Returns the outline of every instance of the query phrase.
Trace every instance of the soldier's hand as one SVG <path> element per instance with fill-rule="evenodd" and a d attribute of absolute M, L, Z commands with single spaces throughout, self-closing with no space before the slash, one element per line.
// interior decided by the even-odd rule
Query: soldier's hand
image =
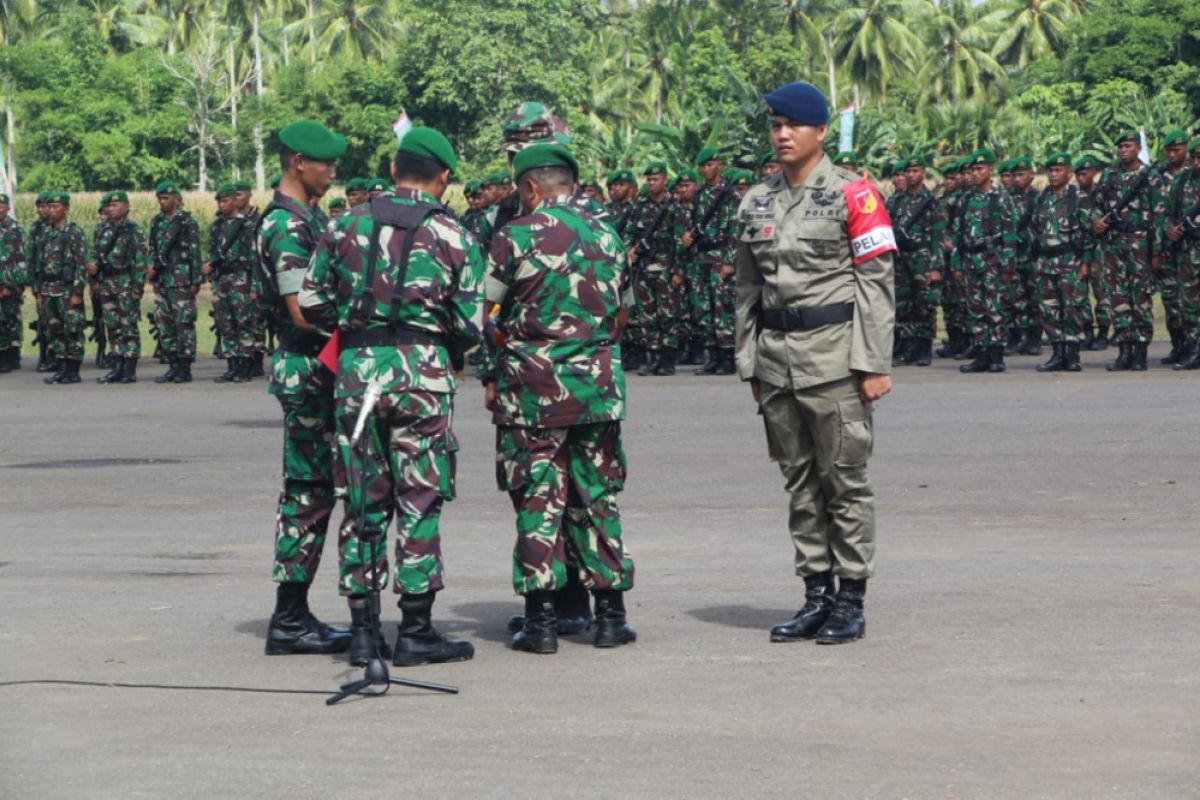
<path fill-rule="evenodd" d="M 681 287 L 684 281 L 682 276 L 678 274 L 673 274 L 671 280 L 672 286 L 677 287 Z"/>
<path fill-rule="evenodd" d="M 1014 277 L 1014 273 L 1011 271 L 1006 271 L 1002 273 L 1002 278 L 1003 282 L 1007 283 L 1011 283 Z"/>
<path fill-rule="evenodd" d="M 960 283 L 964 280 L 964 276 L 962 271 L 957 270 L 952 272 L 952 276 L 955 281 Z"/>
<path fill-rule="evenodd" d="M 258 296 L 256 292 L 250 292 L 249 294 L 249 298 L 251 302 L 256 302 L 258 298 Z"/>
<path fill-rule="evenodd" d="M 83 299 L 82 295 L 71 295 L 69 299 L 70 305 L 75 306 L 83 306 Z"/>
<path fill-rule="evenodd" d="M 157 277 L 157 271 L 153 268 L 148 268 L 147 273 L 148 279 L 152 281 Z"/>
<path fill-rule="evenodd" d="M 99 268 L 97 263 L 93 262 L 88 264 L 87 268 L 88 274 L 94 275 L 99 272 Z"/>
<path fill-rule="evenodd" d="M 495 381 L 485 384 L 485 409 L 492 411 L 494 410 L 497 400 L 497 391 Z"/>
<path fill-rule="evenodd" d="M 1163 267 L 1163 260 L 1161 256 L 1153 256 L 1151 259 L 1151 268 L 1157 272 L 1162 271 Z"/>
<path fill-rule="evenodd" d="M 933 270 L 929 272 L 928 280 L 930 284 L 942 282 L 942 274 L 940 270 Z"/>
<path fill-rule="evenodd" d="M 689 248 L 693 246 L 694 242 L 693 236 L 690 231 L 685 233 L 681 240 L 681 241 L 685 248 Z"/>
<path fill-rule="evenodd" d="M 892 380 L 889 374 L 863 373 L 860 378 L 859 392 L 861 401 L 865 404 L 871 403 L 881 398 L 890 392 L 892 387 Z"/>
<path fill-rule="evenodd" d="M 1183 229 L 1182 225 L 1178 225 L 1174 226 L 1168 226 L 1166 233 L 1167 238 L 1173 242 L 1177 242 L 1181 240 L 1183 235 Z"/>
<path fill-rule="evenodd" d="M 1097 233 L 1104 233 L 1109 229 L 1109 224 L 1106 217 L 1102 216 L 1093 221 L 1093 230 Z"/>
<path fill-rule="evenodd" d="M 140 302 L 143 295 L 139 292 L 140 293 L 136 293 L 132 294 L 132 299 L 136 302 Z"/>
<path fill-rule="evenodd" d="M 201 288 L 199 284 L 191 285 L 191 293 L 193 297 L 197 296 Z"/>
<path fill-rule="evenodd" d="M 761 402 L 761 383 L 757 378 L 752 378 L 749 382 L 753 398 L 756 404 Z"/>
<path fill-rule="evenodd" d="M 201 274 L 205 276 L 210 276 L 212 272 L 211 263 L 209 262 L 205 262 L 201 267 Z"/>
<path fill-rule="evenodd" d="M 735 266 L 728 264 L 722 264 L 719 269 L 719 275 L 724 280 L 728 279 L 734 275 L 735 271 Z"/>
<path fill-rule="evenodd" d="M 1078 272 L 1079 277 L 1081 280 L 1085 279 L 1090 275 L 1090 271 L 1087 265 L 1083 264 L 1080 268 Z"/>

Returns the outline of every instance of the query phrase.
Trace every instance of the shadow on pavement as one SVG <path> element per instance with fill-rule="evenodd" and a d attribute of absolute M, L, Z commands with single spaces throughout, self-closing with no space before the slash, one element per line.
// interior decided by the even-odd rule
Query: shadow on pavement
<path fill-rule="evenodd" d="M 796 608 L 783 610 L 775 609 L 766 609 L 743 605 L 726 605 L 687 610 L 688 615 L 702 622 L 740 628 L 768 630 L 773 626 L 786 621 L 794 616 Z"/>

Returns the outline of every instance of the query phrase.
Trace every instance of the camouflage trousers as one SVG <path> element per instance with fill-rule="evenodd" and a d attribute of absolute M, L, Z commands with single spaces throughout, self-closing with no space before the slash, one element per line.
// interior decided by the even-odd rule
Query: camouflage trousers
<path fill-rule="evenodd" d="M 278 502 L 274 551 L 273 580 L 280 583 L 310 583 L 318 569 L 330 518 L 336 504 L 333 476 L 333 445 L 335 429 L 332 374 L 314 358 L 286 351 L 281 348 L 273 356 L 268 391 L 276 397 L 284 413 L 283 459 L 282 463 L 283 487 Z"/>
<path fill-rule="evenodd" d="M 1135 235 L 1131 242 L 1129 234 L 1116 234 L 1120 238 L 1103 248 L 1104 269 L 1112 311 L 1115 340 L 1119 342 L 1149 343 L 1153 338 L 1153 278 L 1149 261 L 1149 250 L 1145 246 L 1145 239 Z"/>
<path fill-rule="evenodd" d="M 1040 327 L 1040 306 L 1039 275 L 1036 262 L 1026 262 L 1027 255 L 1022 254 L 1019 258 L 1019 265 L 1007 287 L 1009 291 L 1009 299 L 1007 319 L 1009 327 L 1024 330 Z"/>
<path fill-rule="evenodd" d="M 339 531 L 339 588 L 343 595 L 361 595 L 374 588 L 385 589 L 388 582 L 386 532 L 395 516 L 397 524 L 394 592 L 417 594 L 441 590 L 444 586 L 439 520 L 444 501 L 454 500 L 457 442 L 451 428 L 453 395 L 415 391 L 383 394 L 357 446 L 352 449 L 350 439 L 362 405 L 362 395 L 337 399 L 336 404 L 338 458 L 334 470 L 337 495 L 344 498 L 345 517 Z"/>
<path fill-rule="evenodd" d="M 968 329 L 975 345 L 990 346 L 1006 344 L 1007 329 L 1004 308 L 1007 291 L 998 257 L 980 255 L 963 255 L 963 279 Z"/>
<path fill-rule="evenodd" d="M 1086 290 L 1090 290 L 1092 301 L 1088 305 L 1092 323 L 1097 327 L 1109 327 L 1112 323 L 1112 311 L 1109 299 L 1107 281 L 1105 276 L 1104 263 L 1102 257 L 1089 262 L 1089 273 L 1085 281 L 1085 299 L 1087 295 Z"/>
<path fill-rule="evenodd" d="M 16 349 L 20 351 L 24 338 L 25 332 L 22 326 L 22 311 L 23 293 L 0 298 L 0 350 Z"/>
<path fill-rule="evenodd" d="M 805 576 L 832 571 L 845 578 L 864 579 L 874 574 L 875 529 L 874 496 L 867 474 L 867 462 L 874 448 L 871 409 L 859 400 L 857 377 L 850 377 L 800 390 L 763 384 L 759 407 L 765 424 L 769 458 L 779 464 L 790 499 L 788 524 L 793 542 L 796 575 Z"/>
<path fill-rule="evenodd" d="M 685 262 L 686 335 L 690 339 L 702 341 L 706 338 L 704 332 L 707 328 L 706 319 L 708 315 L 707 293 L 705 277 L 707 273 L 703 265 L 694 259 L 690 259 Z"/>
<path fill-rule="evenodd" d="M 621 339 L 628 345 L 644 346 L 647 342 L 647 334 L 644 323 L 645 315 L 641 305 L 641 299 L 647 294 L 648 290 L 645 285 L 647 280 L 646 270 L 639 263 L 630 267 L 629 275 L 630 287 L 633 298 L 633 304 L 629 311 L 627 323 Z"/>
<path fill-rule="evenodd" d="M 646 347 L 653 353 L 665 348 L 678 348 L 683 331 L 683 287 L 674 286 L 671 279 L 671 271 L 658 265 L 653 265 L 635 287 L 636 305 L 641 315 L 640 325 Z"/>
<path fill-rule="evenodd" d="M 255 327 L 257 315 L 255 304 L 250 301 L 250 276 L 246 273 L 221 274 L 213 285 L 213 309 L 217 330 L 221 340 L 220 358 L 250 357 L 256 349 Z"/>
<path fill-rule="evenodd" d="M 1040 301 L 1041 328 L 1050 343 L 1083 342 L 1090 323 L 1085 280 L 1079 274 L 1080 264 L 1075 256 L 1065 258 L 1042 258 L 1039 263 L 1038 278 Z"/>
<path fill-rule="evenodd" d="M 140 358 L 140 296 L 134 296 L 134 280 L 129 276 L 105 276 L 100 282 L 100 293 L 103 321 L 107 334 L 109 351 L 116 356 L 130 358 Z"/>
<path fill-rule="evenodd" d="M 47 346 L 47 351 L 51 358 L 82 361 L 84 352 L 84 338 L 85 314 L 82 298 L 78 304 L 73 304 L 68 293 L 58 295 L 43 295 L 44 307 L 42 313 L 49 339 Z"/>
<path fill-rule="evenodd" d="M 1163 306 L 1166 324 L 1169 330 L 1182 329 L 1184 325 L 1183 320 L 1183 310 L 1181 304 L 1179 268 L 1185 257 L 1177 252 L 1163 253 L 1163 270 L 1156 278 L 1156 282 Z"/>
<path fill-rule="evenodd" d="M 565 587 L 568 560 L 577 567 L 582 584 L 589 589 L 627 590 L 633 587 L 634 563 L 623 542 L 617 495 L 624 487 L 627 463 L 621 443 L 620 422 L 606 422 L 562 428 L 497 427 L 497 481 L 500 489 L 508 492 L 516 513 L 517 540 L 513 560 L 513 587 L 518 594 Z"/>
<path fill-rule="evenodd" d="M 955 329 L 966 332 L 968 328 L 965 306 L 964 282 L 949 276 L 943 282 L 941 290 L 941 299 L 943 323 L 948 332 Z"/>
<path fill-rule="evenodd" d="M 197 303 L 189 285 L 156 287 L 155 318 L 163 353 L 169 356 L 194 359 L 196 355 L 196 333 Z"/>
<path fill-rule="evenodd" d="M 705 285 L 705 310 L 703 338 L 707 347 L 721 349 L 734 349 L 736 285 L 733 275 L 728 278 L 721 277 L 718 264 L 708 264 L 703 266 Z"/>
<path fill-rule="evenodd" d="M 914 253 L 901 255 L 896 259 L 895 276 L 896 334 L 898 338 L 911 339 L 933 339 L 936 333 L 937 309 L 941 294 L 941 282 L 929 282 L 928 255 L 919 251 Z"/>
<path fill-rule="evenodd" d="M 1178 269 L 1179 304 L 1180 310 L 1180 324 L 1185 336 L 1189 342 L 1195 342 L 1200 334 L 1200 242 L 1196 242 L 1180 254 L 1177 261 Z"/>

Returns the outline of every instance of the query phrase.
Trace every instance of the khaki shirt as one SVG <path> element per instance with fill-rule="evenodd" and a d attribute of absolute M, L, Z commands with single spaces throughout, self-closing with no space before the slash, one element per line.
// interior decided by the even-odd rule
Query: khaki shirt
<path fill-rule="evenodd" d="M 736 258 L 737 305 L 736 354 L 738 373 L 742 380 L 758 379 L 771 385 L 800 389 L 846 378 L 855 372 L 890 374 L 895 314 L 893 254 L 889 251 L 854 266 L 848 226 L 849 211 L 843 188 L 860 176 L 834 166 L 828 157 L 823 157 L 804 185 L 790 189 L 781 173 L 749 189 L 738 210 L 740 232 Z M 813 329 L 788 332 L 758 329 L 759 309 L 805 308 L 851 302 L 855 304 L 854 320 Z"/>

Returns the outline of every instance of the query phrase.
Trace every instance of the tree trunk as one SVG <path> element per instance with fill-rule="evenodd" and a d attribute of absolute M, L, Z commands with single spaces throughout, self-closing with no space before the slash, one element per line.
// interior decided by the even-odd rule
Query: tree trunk
<path fill-rule="evenodd" d="M 198 140 L 197 144 L 198 160 L 198 182 L 197 189 L 202 192 L 207 190 L 207 149 L 206 144 L 207 126 L 203 124 L 198 127 Z"/>
<path fill-rule="evenodd" d="M 832 54 L 832 44 L 828 37 L 826 39 L 826 54 L 828 69 L 828 75 L 830 98 L 832 107 L 838 109 L 836 74 L 834 60 Z"/>
<path fill-rule="evenodd" d="M 261 102 L 264 94 L 262 68 L 262 59 L 259 32 L 259 10 L 256 4 L 254 11 L 252 24 L 253 26 L 255 86 L 256 96 L 260 104 L 259 113 L 261 117 Z M 256 122 L 253 136 L 255 152 L 255 174 L 256 190 L 263 191 L 265 184 L 264 151 L 262 128 L 261 122 Z"/>
<path fill-rule="evenodd" d="M 228 65 L 230 100 L 231 131 L 233 140 L 237 142 L 238 120 L 238 96 L 240 89 L 237 79 L 237 68 L 233 43 L 231 38 L 228 50 Z M 235 179 L 240 179 L 240 167 L 236 158 L 234 158 L 233 170 Z"/>
<path fill-rule="evenodd" d="M 8 152 L 8 174 L 10 186 L 12 193 L 16 192 L 18 184 L 17 165 L 15 154 L 15 128 L 14 115 L 11 100 L 6 109 L 7 146 Z"/>

